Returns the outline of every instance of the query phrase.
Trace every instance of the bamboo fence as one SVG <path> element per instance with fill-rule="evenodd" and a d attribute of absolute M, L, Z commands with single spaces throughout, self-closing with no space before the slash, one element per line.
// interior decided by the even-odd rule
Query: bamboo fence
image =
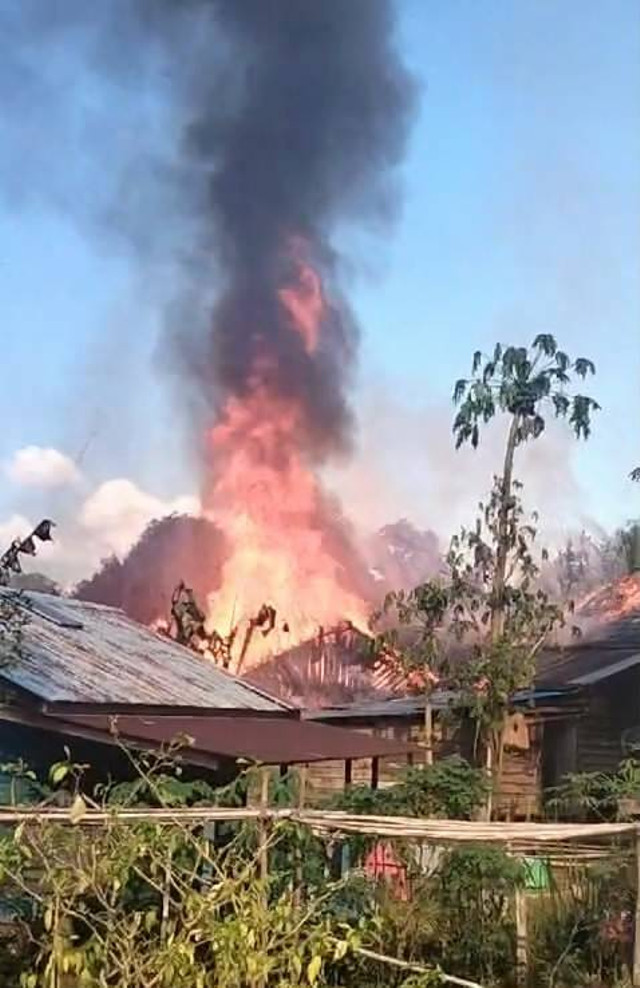
<path fill-rule="evenodd" d="M 170 824 L 197 824 L 206 822 L 287 821 L 306 826 L 316 834 L 357 834 L 389 839 L 410 840 L 444 847 L 471 844 L 489 844 L 506 846 L 512 852 L 518 854 L 552 851 L 557 854 L 565 846 L 568 856 L 575 857 L 583 851 L 590 857 L 611 840 L 635 840 L 640 834 L 640 825 L 633 823 L 583 823 L 480 822 L 406 817 L 351 814 L 347 812 L 299 809 L 276 809 L 263 805 L 255 808 L 199 807 L 177 808 L 96 808 L 88 806 L 81 813 L 65 808 L 29 806 L 0 809 L 0 825 L 13 826 L 21 823 L 54 822 L 63 825 L 90 827 L 101 826 L 116 819 L 121 822 L 150 822 Z"/>

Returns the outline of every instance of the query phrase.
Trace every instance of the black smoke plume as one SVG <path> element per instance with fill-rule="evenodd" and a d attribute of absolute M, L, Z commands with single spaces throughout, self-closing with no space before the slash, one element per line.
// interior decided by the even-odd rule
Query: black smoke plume
<path fill-rule="evenodd" d="M 0 149 L 0 182 L 14 201 L 48 187 L 59 208 L 80 212 L 93 206 L 141 252 L 166 251 L 182 272 L 166 310 L 173 346 L 164 348 L 163 362 L 179 372 L 208 423 L 229 394 L 243 395 L 258 355 L 272 392 L 298 401 L 303 409 L 302 442 L 313 457 L 347 446 L 350 418 L 346 390 L 358 338 L 354 321 L 339 291 L 338 235 L 349 223 L 378 222 L 386 217 L 395 200 L 394 169 L 401 159 L 413 104 L 413 84 L 396 50 L 393 0 L 112 0 L 95 6 L 79 0 L 45 4 L 40 0 L 8 0 L 0 17 L 0 83 L 6 126 L 12 127 L 21 162 L 11 161 L 11 184 Z M 310 355 L 289 325 L 276 291 L 297 275 L 288 247 L 294 238 L 303 239 L 306 256 L 322 274 L 330 300 L 318 350 Z M 99 76 L 106 88 L 70 109 L 87 70 Z M 86 156 L 101 168 L 101 190 L 82 183 Z M 145 128 L 144 112 L 154 103 L 162 106 L 166 126 L 160 139 L 156 119 Z"/>
<path fill-rule="evenodd" d="M 192 116 L 185 130 L 184 150 L 205 191 L 205 227 L 220 263 L 226 286 L 213 314 L 210 332 L 197 349 L 192 368 L 204 393 L 216 402 L 230 393 L 243 395 L 258 358 L 267 358 L 262 371 L 272 392 L 295 400 L 305 411 L 304 424 L 309 452 L 321 454 L 343 445 L 348 432 L 349 416 L 345 386 L 355 349 L 356 333 L 352 318 L 337 291 L 335 233 L 339 222 L 379 217 L 387 211 L 393 194 L 389 178 L 403 151 L 411 103 L 412 86 L 394 48 L 393 12 L 390 0 L 332 0 L 328 3 L 280 0 L 210 0 L 212 48 L 216 29 L 222 33 L 227 53 L 219 65 L 203 66 L 192 84 Z M 301 238 L 306 252 L 329 286 L 331 303 L 323 326 L 317 353 L 308 353 L 300 336 L 292 332 L 276 292 L 297 274 L 288 249 L 293 238 Z"/>

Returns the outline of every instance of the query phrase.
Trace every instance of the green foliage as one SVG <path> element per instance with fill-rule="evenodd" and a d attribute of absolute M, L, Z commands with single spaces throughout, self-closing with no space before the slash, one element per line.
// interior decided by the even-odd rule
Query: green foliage
<path fill-rule="evenodd" d="M 616 856 L 615 849 L 611 857 L 590 867 L 573 867 L 553 888 L 551 895 L 542 897 L 539 901 L 530 900 L 528 922 L 532 979 L 535 984 L 576 988 L 593 983 L 612 985 L 624 983 L 631 960 L 631 919 L 634 902 L 634 890 L 624 855 Z"/>
<path fill-rule="evenodd" d="M 332 967 L 341 963 L 360 941 L 361 929 L 338 921 L 329 906 L 340 896 L 341 884 L 326 883 L 321 891 L 306 887 L 303 901 L 294 885 L 261 874 L 259 847 L 240 838 L 217 850 L 198 827 L 122 821 L 115 810 L 104 828 L 62 827 L 56 824 L 28 824 L 0 841 L 0 868 L 5 887 L 19 889 L 32 897 L 39 917 L 30 927 L 38 948 L 32 969 L 24 975 L 23 985 L 52 988 L 67 974 L 86 987 L 107 984 L 116 988 L 152 984 L 168 988 L 215 985 L 221 988 L 244 988 L 251 985 L 313 985 L 323 983 Z M 275 827 L 268 844 L 272 852 L 282 835 Z"/>
<path fill-rule="evenodd" d="M 523 882 L 523 870 L 520 864 L 500 850 L 490 847 L 477 846 L 469 849 L 454 850 L 444 854 L 434 874 L 415 876 L 409 901 L 398 901 L 382 887 L 378 893 L 380 914 L 377 933 L 378 947 L 409 963 L 421 964 L 437 970 L 449 971 L 485 985 L 500 983 L 510 984 L 515 965 L 515 929 L 512 921 L 514 891 Z"/>
<path fill-rule="evenodd" d="M 474 354 L 471 378 L 457 381 L 453 393 L 454 401 L 459 407 L 453 426 L 457 448 L 469 441 L 474 448 L 478 446 L 481 426 L 500 412 L 510 415 L 516 423 L 515 444 L 537 437 L 545 430 L 544 407 L 548 406 L 555 417 L 567 418 L 577 437 L 588 438 L 591 426 L 591 414 L 600 408 L 593 399 L 580 393 L 572 394 L 567 391 L 574 377 L 582 379 L 595 373 L 595 365 L 585 357 L 571 360 L 567 354 L 558 349 L 555 339 L 549 333 L 537 336 L 530 348 L 496 345 L 492 356 L 485 356 L 479 350 Z"/>
<path fill-rule="evenodd" d="M 477 448 L 481 427 L 502 412 L 510 417 L 502 474 L 495 477 L 487 503 L 481 504 L 475 524 L 452 538 L 444 577 L 425 582 L 411 591 L 389 594 L 383 612 L 392 627 L 383 629 L 376 641 L 378 656 L 398 678 L 428 695 L 443 677 L 461 693 L 461 706 L 472 714 L 487 752 L 487 766 L 495 765 L 499 781 L 502 763 L 504 729 L 513 693 L 532 684 L 536 657 L 552 630 L 564 622 L 564 613 L 540 586 L 540 564 L 534 551 L 537 517 L 526 518 L 520 497 L 521 487 L 513 477 L 515 451 L 523 442 L 540 437 L 546 427 L 545 412 L 548 408 L 557 417 L 567 418 L 577 438 L 589 437 L 592 413 L 599 408 L 594 400 L 582 393 L 568 393 L 573 379 L 595 374 L 595 365 L 587 358 L 569 359 L 550 334 L 539 334 L 530 348 L 496 345 L 492 356 L 474 353 L 471 378 L 457 381 L 453 397 L 458 410 L 452 427 L 457 448 L 468 442 Z M 465 657 L 452 671 L 451 652 L 456 644 Z"/>
<path fill-rule="evenodd" d="M 501 478 L 495 478 L 494 486 L 487 503 L 479 505 L 480 513 L 474 528 L 466 530 L 452 540 L 448 561 L 452 591 L 451 596 L 450 627 L 456 638 L 471 643 L 468 660 L 456 669 L 456 684 L 463 694 L 463 704 L 470 709 L 478 724 L 488 730 L 500 730 L 514 693 L 530 686 L 534 676 L 536 656 L 551 632 L 565 621 L 564 612 L 539 586 L 539 565 L 534 552 L 537 516 L 526 518 L 519 494 L 521 486 L 514 482 L 503 513 L 504 493 Z M 494 635 L 493 619 L 499 610 L 501 616 L 500 635 Z M 504 582 L 498 579 L 501 565 L 507 574 Z"/>
<path fill-rule="evenodd" d="M 186 781 L 180 778 L 180 770 L 176 769 L 175 774 L 161 773 L 155 776 L 152 785 L 145 779 L 139 779 L 132 782 L 125 782 L 113 785 L 108 792 L 108 803 L 117 806 L 128 806 L 137 805 L 178 807 L 204 805 L 218 805 L 218 794 L 216 789 L 203 780 Z"/>
<path fill-rule="evenodd" d="M 532 685 L 536 656 L 551 632 L 566 621 L 564 612 L 539 585 L 540 567 L 535 551 L 537 517 L 527 518 L 519 495 L 520 485 L 514 482 L 505 516 L 502 512 L 504 500 L 502 482 L 497 476 L 488 501 L 480 504 L 476 524 L 453 538 L 446 560 L 446 576 L 437 581 L 429 581 L 409 592 L 390 594 L 385 605 L 386 615 L 391 615 L 399 627 L 380 633 L 377 647 L 383 660 L 400 663 L 404 669 L 446 678 L 449 685 L 460 690 L 462 707 L 471 713 L 482 731 L 500 730 L 514 693 Z M 497 598 L 496 592 L 498 567 L 505 564 L 508 578 Z M 493 635 L 492 618 L 499 608 L 502 618 L 500 637 Z M 457 644 L 465 659 L 452 664 L 449 656 Z"/>
<path fill-rule="evenodd" d="M 330 803 L 330 808 L 340 810 L 354 814 L 422 817 L 471 820 L 487 798 L 488 783 L 485 773 L 456 756 L 438 761 L 432 765 L 407 768 L 396 784 L 376 790 L 366 786 L 353 786 L 336 796 Z M 377 839 L 356 835 L 347 840 L 351 863 L 359 862 Z"/>
<path fill-rule="evenodd" d="M 107 816 L 103 826 L 65 826 L 32 819 L 0 837 L 0 884 L 3 906 L 18 919 L 0 942 L 0 973 L 7 988 L 59 988 L 68 981 L 80 988 L 122 988 L 149 984 L 162 988 L 323 988 L 330 985 L 396 988 L 440 983 L 442 969 L 487 985 L 511 983 L 515 960 L 513 894 L 524 881 L 524 868 L 504 851 L 480 846 L 443 853 L 426 863 L 408 841 L 395 845 L 409 872 L 410 896 L 399 900 L 392 885 L 371 881 L 356 869 L 348 878 L 331 880 L 328 869 L 331 845 L 293 822 L 206 827 L 176 818 L 167 823 L 123 819 L 112 790 L 101 790 Z M 529 902 L 531 955 L 537 984 L 579 986 L 597 977 L 610 984 L 620 975 L 628 950 L 625 921 L 634 893 L 623 855 L 574 876 L 551 894 Z M 469 818 L 484 798 L 485 777 L 460 759 L 452 759 L 409 770 L 398 785 L 379 791 L 351 788 L 342 799 L 342 807 L 349 810 Z M 126 805 L 141 796 L 153 802 L 176 798 L 167 754 L 144 755 L 140 769 L 147 789 L 126 794 Z M 86 809 L 90 799 L 78 789 L 85 772 L 69 760 L 51 770 L 58 786 L 69 786 Z M 640 784 L 640 769 L 628 762 L 619 771 L 619 791 L 630 795 Z M 426 974 L 403 971 L 371 958 L 370 950 L 428 969 Z M 216 804 L 233 803 L 241 792 L 233 786 L 213 792 Z M 29 777 L 31 771 L 20 762 L 14 770 Z M 178 791 L 177 806 L 186 805 Z"/>
<path fill-rule="evenodd" d="M 6 798 L 0 800 L 14 806 L 20 804 L 32 803 L 41 801 L 48 793 L 47 787 L 40 784 L 35 773 L 24 759 L 19 758 L 14 761 L 0 763 L 0 775 L 7 779 Z"/>
<path fill-rule="evenodd" d="M 407 768 L 396 784 L 377 790 L 364 786 L 350 787 L 331 801 L 332 808 L 354 813 L 374 815 L 394 815 L 469 820 L 482 803 L 486 795 L 487 782 L 483 772 L 473 767 L 462 758 L 455 756 L 435 762 L 433 765 Z"/>
<path fill-rule="evenodd" d="M 450 852 L 440 866 L 434 892 L 442 917 L 439 935 L 441 943 L 442 955 L 440 962 L 444 968 L 469 976 L 484 983 L 506 980 L 513 970 L 515 957 L 515 936 L 512 903 L 516 887 L 522 884 L 524 875 L 521 864 L 498 848 L 478 846 Z"/>
<path fill-rule="evenodd" d="M 408 769 L 400 786 L 400 799 L 406 810 L 406 815 L 428 817 L 441 817 L 447 819 L 471 820 L 486 798 L 488 785 L 485 774 L 458 756 L 437 761 L 431 766 L 412 767 Z"/>
<path fill-rule="evenodd" d="M 617 771 L 611 774 L 598 772 L 568 774 L 559 785 L 547 793 L 549 810 L 560 816 L 568 816 L 573 819 L 577 817 L 587 820 L 625 820 L 630 818 L 627 802 L 640 800 L 640 763 L 633 759 L 625 759 L 620 765 Z"/>
<path fill-rule="evenodd" d="M 329 800 L 328 808 L 353 814 L 370 815 L 402 815 L 404 804 L 398 795 L 401 788 L 401 783 L 379 789 L 374 789 L 366 785 L 353 785 L 338 793 Z"/>

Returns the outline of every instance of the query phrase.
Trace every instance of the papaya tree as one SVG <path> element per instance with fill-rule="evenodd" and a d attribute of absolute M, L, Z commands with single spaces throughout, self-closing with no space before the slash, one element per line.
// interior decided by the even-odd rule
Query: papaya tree
<path fill-rule="evenodd" d="M 566 418 L 578 439 L 589 437 L 592 413 L 599 407 L 592 398 L 574 390 L 575 382 L 595 373 L 595 365 L 584 357 L 572 361 L 549 334 L 538 336 L 529 349 L 497 345 L 491 357 L 474 354 L 471 378 L 458 381 L 453 392 L 458 410 L 452 427 L 457 449 L 466 443 L 479 446 L 482 428 L 493 419 L 504 415 L 507 425 L 503 462 L 486 502 L 481 503 L 474 523 L 452 539 L 443 575 L 406 593 L 389 594 L 384 609 L 393 615 L 397 629 L 382 635 L 384 653 L 398 664 L 398 655 L 414 681 L 419 680 L 427 701 L 434 682 L 445 681 L 458 689 L 462 705 L 472 716 L 486 752 L 486 765 L 494 783 L 499 785 L 507 718 L 513 693 L 532 685 L 536 657 L 554 627 L 564 622 L 564 611 L 540 588 L 538 561 L 543 554 L 535 549 L 538 517 L 526 515 L 520 496 L 521 486 L 513 474 L 518 447 L 543 435 L 549 416 Z M 457 645 L 465 661 L 449 662 Z"/>
<path fill-rule="evenodd" d="M 513 473 L 516 450 L 523 444 L 540 437 L 546 428 L 548 411 L 555 417 L 567 419 L 577 438 L 587 439 L 591 431 L 591 416 L 599 407 L 592 397 L 571 390 L 576 380 L 595 374 L 595 364 L 583 357 L 573 360 L 560 348 L 551 334 L 539 334 L 530 348 L 497 345 L 489 358 L 477 350 L 473 357 L 471 378 L 456 381 L 453 398 L 458 410 L 453 426 L 456 449 L 468 443 L 477 449 L 482 427 L 501 414 L 508 419 L 508 427 L 502 469 L 496 483 L 499 502 L 496 538 L 496 563 L 492 593 L 491 630 L 493 641 L 499 640 L 504 630 L 505 602 L 505 583 L 507 575 L 508 533 L 510 515 L 513 510 Z"/>
<path fill-rule="evenodd" d="M 504 665 L 511 665 L 519 650 L 513 655 L 513 626 L 509 627 L 509 608 L 518 599 L 524 574 L 517 579 L 518 559 L 532 556 L 525 541 L 533 535 L 516 515 L 522 511 L 519 500 L 514 494 L 514 468 L 516 452 L 523 443 L 538 439 L 545 430 L 549 416 L 566 419 L 577 439 L 587 439 L 591 432 L 591 415 L 600 408 L 593 398 L 575 389 L 577 383 L 595 374 L 595 363 L 584 357 L 573 359 L 559 347 L 551 334 L 539 334 L 529 348 L 497 345 L 490 357 L 477 350 L 473 357 L 471 377 L 456 381 L 453 398 L 458 410 L 453 425 L 456 449 L 468 443 L 478 448 L 482 428 L 498 416 L 506 417 L 508 425 L 501 473 L 495 477 L 492 498 L 492 523 L 488 525 L 492 563 L 487 597 L 489 636 L 493 656 L 492 673 L 495 678 Z M 518 606 L 510 617 L 518 626 L 530 622 L 529 644 L 538 651 L 557 617 L 544 599 L 539 597 L 543 606 L 536 614 L 527 600 L 523 614 Z M 530 647 L 524 651 L 525 667 L 517 678 L 533 677 L 533 658 Z M 499 761 L 501 761 L 504 718 L 496 711 Z M 532 560 L 526 558 L 524 578 L 533 577 Z M 488 763 L 491 764 L 492 745 L 487 745 Z M 514 571 L 513 552 L 516 556 Z"/>

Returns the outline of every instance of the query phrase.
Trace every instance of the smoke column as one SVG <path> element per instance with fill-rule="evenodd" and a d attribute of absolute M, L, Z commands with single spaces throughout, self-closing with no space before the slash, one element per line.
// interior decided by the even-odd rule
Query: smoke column
<path fill-rule="evenodd" d="M 168 332 L 162 348 L 166 363 L 178 372 L 186 402 L 195 407 L 203 473 L 203 503 L 210 518 L 223 530 L 229 553 L 219 589 L 210 602 L 210 625 L 225 633 L 269 602 L 280 615 L 268 648 L 283 648 L 341 618 L 366 619 L 349 548 L 342 552 L 344 526 L 317 476 L 324 463 L 349 451 L 352 428 L 348 394 L 359 332 L 344 296 L 339 238 L 353 223 L 379 226 L 391 216 L 396 197 L 394 171 L 402 156 L 413 107 L 413 84 L 395 49 L 393 0 L 113 0 L 97 7 L 75 0 L 49 6 L 40 0 L 9 0 L 10 46 L 0 76 L 15 93 L 15 79 L 28 79 L 46 120 L 62 121 L 39 66 L 53 64 L 63 36 L 74 59 L 79 57 L 135 103 L 151 84 L 168 124 L 162 156 L 158 156 L 158 128 L 138 129 L 134 160 L 119 162 L 113 128 L 88 127 L 102 163 L 105 187 L 113 188 L 119 164 L 127 178 L 109 219 L 129 230 L 132 243 L 170 252 L 180 272 L 173 304 L 167 307 Z"/>
<path fill-rule="evenodd" d="M 206 209 L 224 287 L 216 305 L 205 344 L 192 355 L 190 370 L 194 383 L 209 401 L 211 424 L 207 439 L 204 504 L 222 525 L 234 548 L 224 573 L 222 593 L 213 601 L 211 621 L 219 630 L 251 615 L 267 600 L 282 612 L 286 633 L 300 637 L 319 625 L 343 618 L 362 619 L 362 606 L 345 587 L 349 577 L 327 549 L 328 507 L 314 471 L 330 456 L 348 448 L 351 416 L 346 393 L 357 341 L 356 326 L 337 285 L 338 257 L 332 239 L 339 223 L 384 215 L 391 201 L 389 177 L 404 145 L 411 99 L 411 84 L 394 51 L 392 9 L 388 0 L 335 0 L 324 4 L 286 0 L 219 0 L 211 6 L 212 21 L 222 32 L 226 47 L 224 67 L 202 86 L 185 138 L 186 152 L 206 185 Z"/>
<path fill-rule="evenodd" d="M 292 331 L 293 314 L 282 303 L 280 290 L 290 283 L 312 307 L 320 284 L 302 267 L 309 263 L 328 285 L 334 280 L 336 255 L 330 239 L 339 221 L 380 215 L 389 204 L 389 171 L 399 161 L 407 128 L 411 87 L 393 49 L 393 18 L 389 0 L 332 0 L 328 3 L 287 0 L 218 0 L 211 5 L 211 30 L 221 32 L 226 44 L 224 64 L 196 84 L 201 86 L 186 134 L 186 150 L 205 185 L 211 237 L 227 286 L 214 314 L 205 352 L 199 351 L 196 372 L 203 393 L 219 402 L 229 395 L 245 396 L 259 357 L 270 365 L 264 372 L 274 393 L 299 403 L 301 439 L 310 455 L 321 457 L 346 445 L 350 420 L 344 389 L 354 354 L 357 333 L 345 305 L 336 299 L 325 305 L 316 341 Z"/>

